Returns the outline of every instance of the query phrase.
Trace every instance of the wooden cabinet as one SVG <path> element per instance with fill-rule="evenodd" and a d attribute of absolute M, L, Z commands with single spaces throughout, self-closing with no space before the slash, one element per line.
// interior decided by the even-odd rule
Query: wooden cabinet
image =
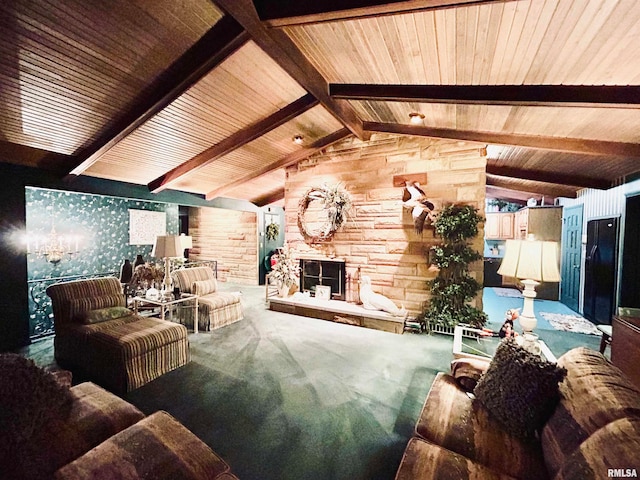
<path fill-rule="evenodd" d="M 514 238 L 514 213 L 486 213 L 485 230 L 485 239 L 510 239 Z"/>
<path fill-rule="evenodd" d="M 640 318 L 624 316 L 614 316 L 612 324 L 611 355 L 611 362 L 618 367 L 634 382 L 636 386 L 640 387 L 640 350 L 637 345 L 640 345 Z"/>

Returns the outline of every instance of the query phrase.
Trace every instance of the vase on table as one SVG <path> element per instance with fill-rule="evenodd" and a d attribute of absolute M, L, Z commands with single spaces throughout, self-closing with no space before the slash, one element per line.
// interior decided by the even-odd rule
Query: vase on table
<path fill-rule="evenodd" d="M 290 286 L 285 284 L 280 284 L 278 288 L 279 288 L 279 296 L 283 298 L 284 298 L 288 297 L 290 289 Z"/>

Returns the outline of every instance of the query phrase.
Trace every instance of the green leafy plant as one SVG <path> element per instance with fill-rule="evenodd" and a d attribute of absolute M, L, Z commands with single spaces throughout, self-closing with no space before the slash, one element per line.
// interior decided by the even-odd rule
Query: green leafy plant
<path fill-rule="evenodd" d="M 478 224 L 484 221 L 475 207 L 467 205 L 448 205 L 441 210 L 434 223 L 435 233 L 443 239 L 442 243 L 432 247 L 429 255 L 430 261 L 438 270 L 438 276 L 428 283 L 431 289 L 431 297 L 421 316 L 430 329 L 438 325 L 450 328 L 462 322 L 476 327 L 483 327 L 487 320 L 486 314 L 468 303 L 474 298 L 482 285 L 469 275 L 469 264 L 482 258 L 481 254 L 469 247 L 468 240 L 478 235 Z"/>

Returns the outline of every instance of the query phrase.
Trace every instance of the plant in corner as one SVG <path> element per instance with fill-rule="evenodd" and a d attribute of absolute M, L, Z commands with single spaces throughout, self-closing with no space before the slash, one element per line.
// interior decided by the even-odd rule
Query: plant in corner
<path fill-rule="evenodd" d="M 469 205 L 448 205 L 441 210 L 434 223 L 435 233 L 443 239 L 440 244 L 432 247 L 430 253 L 430 262 L 439 269 L 437 277 L 428 283 L 431 288 L 431 297 L 422 314 L 422 318 L 430 331 L 439 326 L 451 327 L 463 322 L 479 329 L 486 323 L 487 317 L 485 313 L 469 304 L 481 288 L 481 284 L 469 275 L 469 264 L 482 258 L 481 254 L 470 247 L 468 240 L 478 235 L 478 224 L 483 221 L 476 208 Z"/>

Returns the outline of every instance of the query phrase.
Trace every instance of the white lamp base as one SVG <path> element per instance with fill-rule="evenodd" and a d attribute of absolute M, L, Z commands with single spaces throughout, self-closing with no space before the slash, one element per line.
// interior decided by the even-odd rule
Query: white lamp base
<path fill-rule="evenodd" d="M 521 281 L 525 287 L 523 292 L 524 301 L 523 310 L 518 319 L 521 327 L 524 333 L 531 332 L 537 325 L 537 320 L 534 313 L 534 298 L 538 295 L 535 291 L 535 286 L 540 284 L 538 281 L 527 279 Z"/>

